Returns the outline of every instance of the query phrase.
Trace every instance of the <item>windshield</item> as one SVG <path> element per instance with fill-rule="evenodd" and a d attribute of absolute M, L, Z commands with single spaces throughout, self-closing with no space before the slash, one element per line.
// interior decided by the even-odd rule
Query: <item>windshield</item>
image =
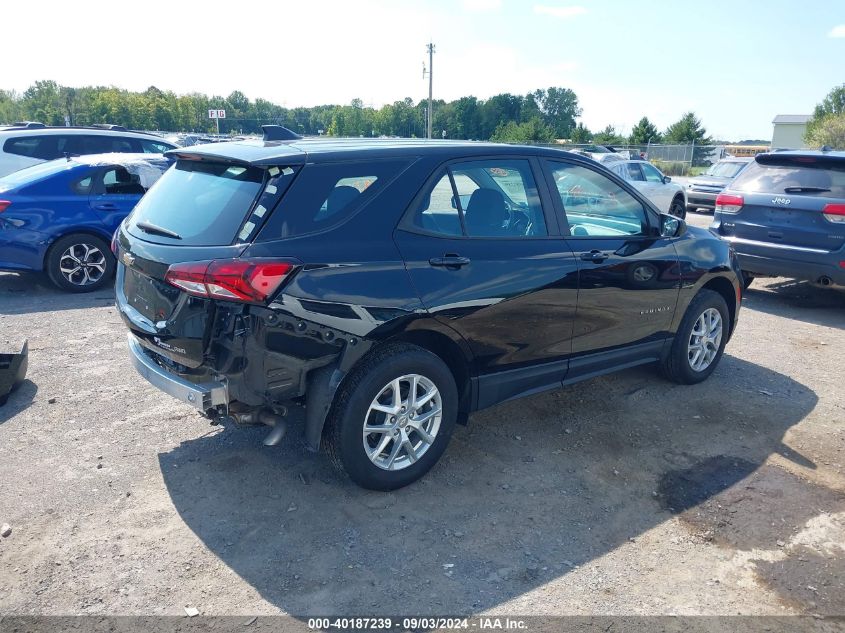
<path fill-rule="evenodd" d="M 717 177 L 733 178 L 749 163 L 732 161 L 719 161 L 707 170 L 706 175 Z"/>
<path fill-rule="evenodd" d="M 182 160 L 164 174 L 141 200 L 132 213 L 128 229 L 131 234 L 141 239 L 167 244 L 198 246 L 227 245 L 232 243 L 261 189 L 265 173 L 262 169 L 239 165 Z"/>
<path fill-rule="evenodd" d="M 7 190 L 23 184 L 27 184 L 53 175 L 74 167 L 80 163 L 62 158 L 56 160 L 45 162 L 29 167 L 17 171 L 0 178 L 0 190 Z"/>

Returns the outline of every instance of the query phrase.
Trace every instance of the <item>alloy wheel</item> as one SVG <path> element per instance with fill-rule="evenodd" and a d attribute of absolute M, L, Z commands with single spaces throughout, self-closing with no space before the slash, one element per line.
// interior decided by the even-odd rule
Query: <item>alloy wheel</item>
<path fill-rule="evenodd" d="M 91 244 L 79 243 L 71 246 L 64 251 L 59 259 L 59 271 L 68 282 L 76 286 L 87 286 L 99 282 L 106 273 L 107 264 L 105 254 L 97 247 Z"/>
<path fill-rule="evenodd" d="M 438 434 L 442 417 L 442 397 L 434 382 L 420 374 L 409 374 L 394 379 L 382 388 L 370 404 L 363 424 L 363 444 L 367 455 L 372 463 L 381 469 L 395 471 L 409 467 L 416 462 L 430 449 Z"/>
<path fill-rule="evenodd" d="M 714 308 L 708 308 L 697 318 L 693 327 L 688 344 L 688 360 L 691 368 L 695 371 L 700 372 L 706 370 L 712 363 L 719 351 L 723 332 L 723 321 L 720 312 Z"/>

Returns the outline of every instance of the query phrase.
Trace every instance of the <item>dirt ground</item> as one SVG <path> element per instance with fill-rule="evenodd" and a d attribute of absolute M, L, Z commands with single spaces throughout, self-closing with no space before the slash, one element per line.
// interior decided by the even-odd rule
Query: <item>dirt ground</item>
<path fill-rule="evenodd" d="M 845 614 L 845 397 L 842 352 L 845 347 L 845 294 L 782 279 L 755 281 L 744 302 L 739 328 L 715 374 L 704 384 L 688 387 L 669 384 L 648 366 L 510 403 L 473 415 L 468 427 L 459 427 L 443 459 L 422 482 L 390 494 L 363 491 L 333 472 L 325 457 L 307 452 L 296 428 L 275 449 L 262 446 L 263 429 L 220 429 L 145 383 L 128 364 L 124 329 L 108 291 L 82 296 L 60 294 L 35 277 L 0 274 L 0 348 L 30 338 L 29 379 L 0 411 L 0 522 L 11 525 L 11 535 L 0 539 L 0 614 L 184 614 L 187 606 L 205 614 L 585 614 Z"/>

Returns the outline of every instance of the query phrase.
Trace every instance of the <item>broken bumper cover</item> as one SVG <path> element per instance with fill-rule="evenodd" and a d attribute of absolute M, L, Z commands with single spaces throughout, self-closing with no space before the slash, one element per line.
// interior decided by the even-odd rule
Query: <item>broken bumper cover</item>
<path fill-rule="evenodd" d="M 0 405 L 4 405 L 10 393 L 24 381 L 28 366 L 28 344 L 25 340 L 19 353 L 0 353 Z"/>
<path fill-rule="evenodd" d="M 135 336 L 130 333 L 127 337 L 131 361 L 138 373 L 154 386 L 160 390 L 195 408 L 204 413 L 211 411 L 225 414 L 229 404 L 228 391 L 226 383 L 218 381 L 201 383 L 194 383 L 170 372 L 157 364 Z"/>

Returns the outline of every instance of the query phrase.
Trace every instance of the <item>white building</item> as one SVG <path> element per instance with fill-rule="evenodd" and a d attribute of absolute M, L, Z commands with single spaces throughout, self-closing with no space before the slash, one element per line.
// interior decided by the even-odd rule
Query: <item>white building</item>
<path fill-rule="evenodd" d="M 801 149 L 807 147 L 804 138 L 809 120 L 811 119 L 811 115 L 777 115 L 772 122 L 774 127 L 771 147 L 774 149 Z"/>

